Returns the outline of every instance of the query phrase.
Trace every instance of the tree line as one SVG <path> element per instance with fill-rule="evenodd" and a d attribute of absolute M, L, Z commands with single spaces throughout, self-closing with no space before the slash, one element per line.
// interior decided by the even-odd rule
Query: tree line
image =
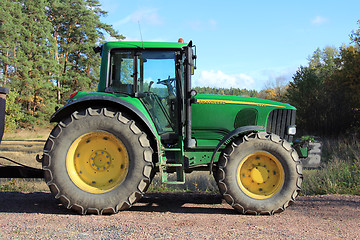
<path fill-rule="evenodd" d="M 207 94 L 226 95 L 244 96 L 251 97 L 255 97 L 258 95 L 258 91 L 254 90 L 250 90 L 237 88 L 223 88 L 205 87 L 197 87 L 193 88 L 197 91 L 197 93 L 203 94 Z"/>
<path fill-rule="evenodd" d="M 316 134 L 322 136 L 335 136 L 344 135 L 359 136 L 360 124 L 360 28 L 350 33 L 350 45 L 337 48 L 333 47 L 327 47 L 315 50 L 313 54 L 309 57 L 307 66 L 300 66 L 293 76 L 293 80 L 288 85 L 275 84 L 275 86 L 264 91 L 266 98 L 280 101 L 284 101 L 289 103 L 297 108 L 297 124 L 304 134 Z M 360 19 L 358 23 L 360 26 Z"/>
<path fill-rule="evenodd" d="M 1 85 L 8 87 L 10 91 L 7 101 L 7 113 L 6 124 L 8 128 L 23 127 L 45 124 L 53 112 L 55 106 L 63 105 L 71 92 L 81 89 L 86 90 L 95 90 L 99 73 L 100 59 L 91 49 L 105 40 L 104 34 L 108 34 L 117 40 L 125 38 L 116 32 L 111 25 L 105 24 L 100 21 L 100 17 L 106 14 L 101 8 L 98 0 L 36 0 L 28 1 L 2 0 L 0 11 L 0 77 Z"/>

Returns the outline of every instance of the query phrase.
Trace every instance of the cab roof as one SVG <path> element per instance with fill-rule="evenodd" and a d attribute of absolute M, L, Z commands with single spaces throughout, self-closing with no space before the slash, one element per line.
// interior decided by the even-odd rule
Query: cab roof
<path fill-rule="evenodd" d="M 119 48 L 127 48 L 125 49 L 134 48 L 138 48 L 142 49 L 151 48 L 167 48 L 176 49 L 176 48 L 180 49 L 183 47 L 188 45 L 187 43 L 171 42 L 151 42 L 131 41 L 115 41 L 111 42 L 106 42 L 103 46 L 103 50 L 107 50 Z"/>

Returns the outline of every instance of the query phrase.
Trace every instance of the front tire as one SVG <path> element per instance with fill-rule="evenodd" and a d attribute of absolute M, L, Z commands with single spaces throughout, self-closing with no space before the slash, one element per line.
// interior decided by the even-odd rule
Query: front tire
<path fill-rule="evenodd" d="M 70 116 L 59 123 L 52 131 L 44 148 L 44 154 L 43 165 L 45 180 L 54 196 L 68 209 L 72 209 L 82 214 L 111 214 L 128 208 L 142 197 L 151 180 L 151 173 L 153 169 L 152 158 L 152 150 L 147 136 L 135 122 L 128 116 L 119 112 L 112 111 L 106 108 L 93 109 L 89 108 L 79 112 L 75 112 Z"/>
<path fill-rule="evenodd" d="M 218 165 L 217 176 L 217 181 L 219 189 L 224 198 L 230 205 L 243 214 L 267 214 L 271 215 L 275 213 L 284 211 L 287 206 L 295 201 L 301 188 L 302 178 L 302 168 L 298 156 L 296 152 L 287 141 L 281 139 L 276 135 L 263 132 L 251 134 L 235 140 L 226 147 L 220 157 Z"/>

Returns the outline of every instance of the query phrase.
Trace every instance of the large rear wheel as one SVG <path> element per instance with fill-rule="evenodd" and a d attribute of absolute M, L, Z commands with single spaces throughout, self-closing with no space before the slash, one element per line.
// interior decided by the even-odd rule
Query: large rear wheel
<path fill-rule="evenodd" d="M 89 108 L 80 112 L 76 112 L 59 123 L 52 131 L 44 148 L 43 168 L 45 172 L 45 179 L 55 197 L 60 200 L 65 207 L 72 209 L 82 214 L 90 213 L 101 214 L 110 214 L 127 208 L 140 199 L 149 184 L 153 167 L 152 160 L 152 150 L 146 135 L 136 123 L 127 115 L 104 108 L 98 109 Z"/>
<path fill-rule="evenodd" d="M 235 140 L 226 147 L 219 160 L 216 179 L 221 193 L 226 201 L 237 210 L 242 213 L 257 214 L 271 214 L 285 210 L 286 207 L 295 200 L 301 188 L 302 178 L 302 168 L 296 152 L 290 144 L 276 135 L 263 132 L 251 134 Z"/>

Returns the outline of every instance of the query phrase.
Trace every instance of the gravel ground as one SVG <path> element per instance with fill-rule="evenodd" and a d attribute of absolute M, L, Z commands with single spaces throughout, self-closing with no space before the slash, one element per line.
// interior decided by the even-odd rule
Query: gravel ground
<path fill-rule="evenodd" d="M 0 192 L 1 205 L 0 210 L 0 239 L 360 239 L 360 196 L 331 195 L 311 197 L 299 197 L 295 204 L 289 207 L 285 212 L 271 216 L 262 216 L 240 215 L 221 199 L 220 195 L 195 193 L 149 193 L 129 210 L 108 216 L 87 215 L 81 216 L 62 208 L 49 192 L 22 193 L 18 192 Z"/>

